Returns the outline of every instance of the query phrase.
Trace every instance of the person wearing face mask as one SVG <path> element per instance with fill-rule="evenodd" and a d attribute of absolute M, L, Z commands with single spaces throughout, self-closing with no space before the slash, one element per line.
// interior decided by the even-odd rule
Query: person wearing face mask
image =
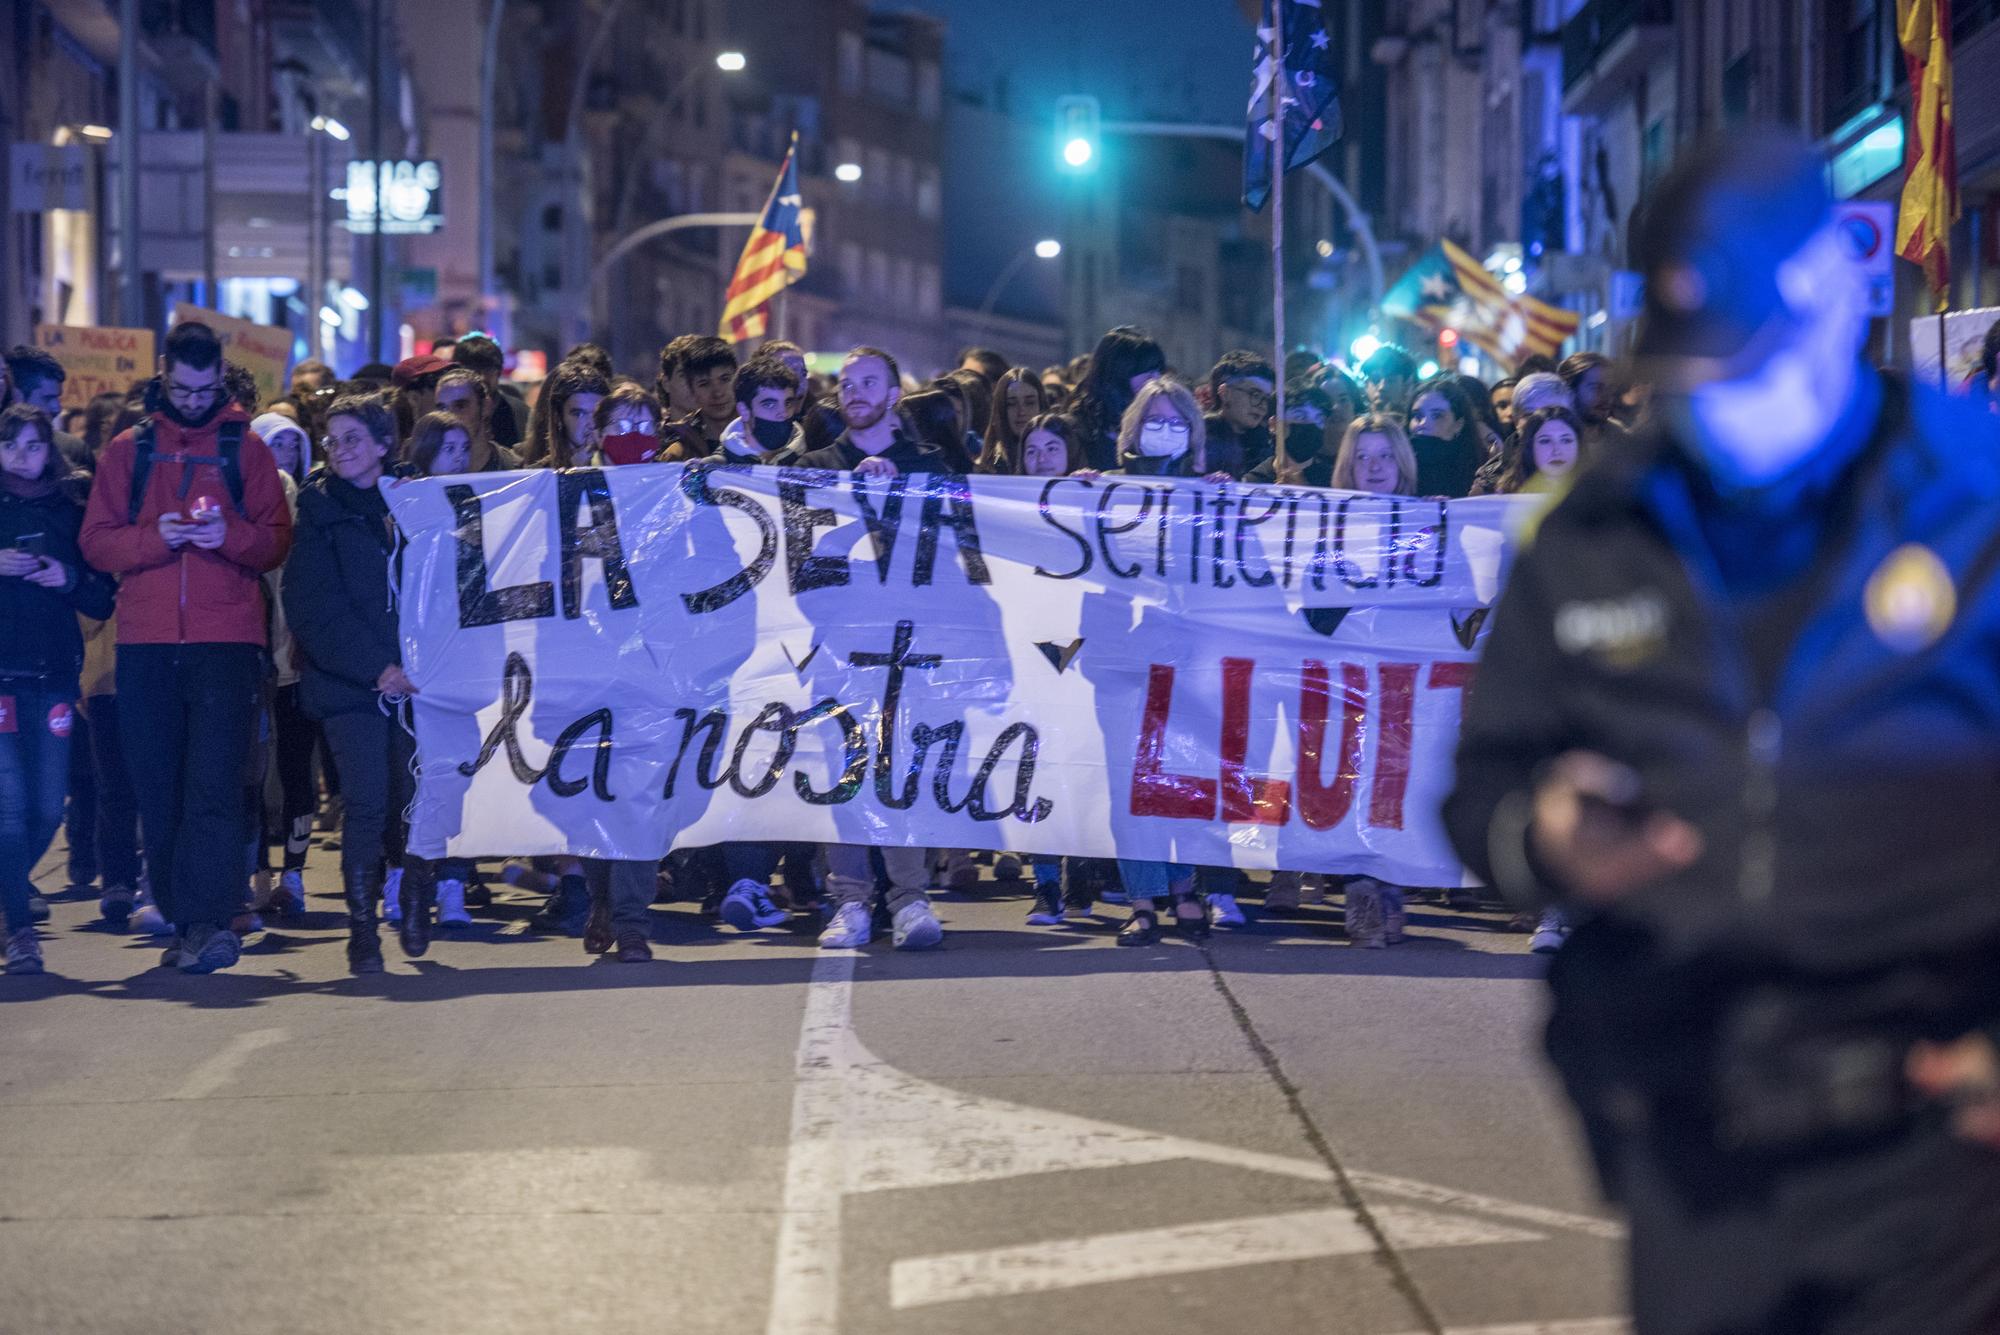
<path fill-rule="evenodd" d="M 262 677 L 268 632 L 260 576 L 283 562 L 293 539 L 290 512 L 271 452 L 225 395 L 221 342 L 207 325 L 184 321 L 166 334 L 158 379 L 147 388 L 148 417 L 105 447 L 92 487 L 80 544 L 89 564 L 121 578 L 117 598 L 117 680 L 122 739 L 138 803 L 152 895 L 179 938 L 163 960 L 191 973 L 208 973 L 237 963 L 241 941 L 231 929 L 246 886 L 241 851 L 250 844 L 241 791 Z"/>
<path fill-rule="evenodd" d="M 1287 388 L 1286 468 L 1280 471 L 1274 454 L 1250 470 L 1244 480 L 1250 483 L 1296 485 L 1325 488 L 1332 485 L 1333 453 L 1325 447 L 1325 426 L 1335 410 L 1332 398 L 1325 389 L 1302 383 Z"/>
<path fill-rule="evenodd" d="M 593 457 L 597 463 L 615 466 L 656 461 L 660 447 L 659 432 L 661 414 L 657 399 L 636 380 L 614 381 L 610 391 L 597 406 L 593 423 L 596 439 Z"/>
<path fill-rule="evenodd" d="M 804 451 L 804 438 L 793 409 L 803 393 L 803 382 L 788 363 L 776 358 L 760 355 L 743 367 L 736 376 L 734 389 L 738 418 L 723 430 L 720 443 L 709 461 L 724 464 L 775 464 Z"/>
<path fill-rule="evenodd" d="M 2000 461 L 1988 415 L 1865 363 L 1866 289 L 1834 211 L 1823 157 L 1788 132 L 1739 126 L 1672 166 L 1641 205 L 1631 234 L 1646 304 L 1635 356 L 1655 404 L 1643 435 L 1584 470 L 1514 561 L 1468 701 L 1444 824 L 1466 865 L 1524 909 L 1562 906 L 1576 924 L 1552 960 L 1547 1048 L 1578 1111 L 1603 1185 L 1629 1218 L 1630 1306 L 1639 1332 L 1890 1331 L 1985 1335 L 2000 1328 L 2000 915 L 1992 871 L 2000 862 L 2000 594 Z"/>

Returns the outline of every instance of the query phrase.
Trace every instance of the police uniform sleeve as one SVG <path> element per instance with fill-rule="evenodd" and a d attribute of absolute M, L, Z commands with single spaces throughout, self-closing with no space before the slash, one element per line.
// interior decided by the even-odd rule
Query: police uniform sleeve
<path fill-rule="evenodd" d="M 1538 544 L 1521 553 L 1493 613 L 1491 630 L 1464 713 L 1455 765 L 1455 784 L 1442 809 L 1447 832 L 1464 864 L 1511 902 L 1524 909 L 1537 909 L 1556 898 L 1556 888 L 1536 869 L 1526 844 L 1534 788 L 1542 766 L 1575 744 L 1560 706 L 1566 666 L 1552 639 L 1552 606 Z"/>

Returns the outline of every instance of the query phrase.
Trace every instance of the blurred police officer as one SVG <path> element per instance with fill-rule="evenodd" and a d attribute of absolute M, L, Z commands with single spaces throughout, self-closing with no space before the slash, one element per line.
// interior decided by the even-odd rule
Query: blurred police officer
<path fill-rule="evenodd" d="M 1446 822 L 1466 862 L 1527 908 L 1560 903 L 1577 925 L 1552 963 L 1549 1050 L 1579 1111 L 1606 1188 L 1630 1216 L 1633 1305 L 1640 1333 L 2000 1332 L 2000 1117 L 1993 1041 L 2000 1032 L 2000 471 L 1992 418 L 1865 367 L 1858 354 L 1866 328 L 1861 282 L 1832 217 L 1822 163 L 1790 137 L 1759 130 L 1699 150 L 1663 179 L 1633 232 L 1649 305 L 1638 351 L 1660 407 L 1649 431 L 1589 470 L 1544 521 L 1512 571 L 1469 707 Z"/>

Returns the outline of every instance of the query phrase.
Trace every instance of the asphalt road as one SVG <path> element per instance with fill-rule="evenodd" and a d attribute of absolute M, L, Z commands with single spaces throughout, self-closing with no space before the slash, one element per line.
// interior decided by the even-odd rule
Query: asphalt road
<path fill-rule="evenodd" d="M 949 936 L 936 953 L 818 953 L 808 931 L 740 935 L 704 925 L 688 903 L 656 907 L 655 964 L 587 960 L 576 941 L 525 934 L 531 903 L 506 887 L 476 927 L 366 980 L 346 976 L 331 853 L 315 850 L 306 918 L 255 937 L 238 969 L 204 979 L 156 969 L 158 942 L 96 929 L 94 902 L 58 902 L 45 941 L 47 977 L 0 979 L 0 1118 L 9 1151 L 0 1181 L 0 1332 L 481 1332 L 1008 1333 L 1401 1335 L 1421 1331 L 1603 1335 L 1620 1331 L 1620 1232 L 1595 1203 L 1567 1117 L 1533 1048 L 1540 1015 L 1539 962 L 1492 916 L 1416 908 L 1411 942 L 1384 952 L 1348 949 L 1328 908 L 1219 933 L 1209 948 L 1114 949 L 1111 925 L 1027 929 L 1024 899 L 1003 887 L 937 899 Z"/>

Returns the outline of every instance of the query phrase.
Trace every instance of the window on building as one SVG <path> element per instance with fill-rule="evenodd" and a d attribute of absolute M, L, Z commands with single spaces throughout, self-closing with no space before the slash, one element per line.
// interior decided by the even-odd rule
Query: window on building
<path fill-rule="evenodd" d="M 892 298 L 898 308 L 906 310 L 918 309 L 918 290 L 916 264 L 905 256 L 894 261 L 894 282 Z"/>
<path fill-rule="evenodd" d="M 839 259 L 838 266 L 846 287 L 851 292 L 862 290 L 865 283 L 864 262 L 862 248 L 854 241 L 841 242 L 838 249 Z"/>
<path fill-rule="evenodd" d="M 925 265 L 919 274 L 919 288 L 916 305 L 921 314 L 935 315 L 941 311 L 941 273 L 937 265 Z"/>
<path fill-rule="evenodd" d="M 936 62 L 922 61 L 917 64 L 916 80 L 917 102 L 919 115 L 928 120 L 934 120 L 939 116 L 941 108 L 941 87 L 940 72 Z"/>
<path fill-rule="evenodd" d="M 939 173 L 936 167 L 927 165 L 920 170 L 917 187 L 916 202 L 917 210 L 922 219 L 936 220 L 941 214 L 941 190 Z"/>
<path fill-rule="evenodd" d="M 893 195 L 898 204 L 913 202 L 916 193 L 915 178 L 915 165 L 911 159 L 902 155 L 894 155 L 892 159 L 893 165 Z"/>
<path fill-rule="evenodd" d="M 887 195 L 892 188 L 888 154 L 882 148 L 870 147 L 865 154 L 862 187 L 877 197 Z"/>
<path fill-rule="evenodd" d="M 889 260 L 884 252 L 870 250 L 867 255 L 868 295 L 880 299 L 887 299 L 890 287 Z"/>
<path fill-rule="evenodd" d="M 864 43 L 860 34 L 853 32 L 841 32 L 838 42 L 838 78 L 840 90 L 849 94 L 858 93 L 863 86 L 864 64 Z"/>
<path fill-rule="evenodd" d="M 912 66 L 909 59 L 895 52 L 871 46 L 866 51 L 866 77 L 869 91 L 877 97 L 897 105 L 908 105 L 912 99 Z"/>

